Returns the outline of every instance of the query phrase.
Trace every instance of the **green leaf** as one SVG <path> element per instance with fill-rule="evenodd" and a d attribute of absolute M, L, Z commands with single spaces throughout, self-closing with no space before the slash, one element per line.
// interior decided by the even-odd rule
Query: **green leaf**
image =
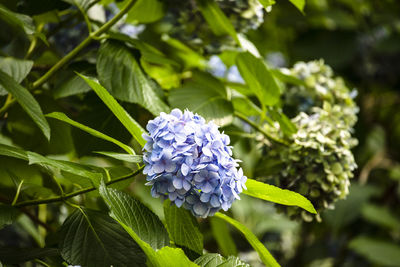
<path fill-rule="evenodd" d="M 0 250 L 0 259 L 3 263 L 8 264 L 17 264 L 36 259 L 40 259 L 46 257 L 57 256 L 61 255 L 58 249 L 54 248 L 19 248 L 1 247 Z"/>
<path fill-rule="evenodd" d="M 283 189 L 251 179 L 247 179 L 246 186 L 247 190 L 243 191 L 244 194 L 257 198 L 289 206 L 297 206 L 306 210 L 311 213 L 316 214 L 316 211 L 311 202 L 303 196 L 295 192 L 285 189 Z"/>
<path fill-rule="evenodd" d="M 175 204 L 173 204 L 169 201 L 164 201 L 164 207 L 165 221 L 169 234 L 170 238 L 174 241 L 175 245 L 187 248 L 201 256 L 203 252 L 203 236 L 199 229 L 199 225 L 197 221 L 193 215 L 187 210 L 182 208 L 178 208 Z"/>
<path fill-rule="evenodd" d="M 214 237 L 222 254 L 227 256 L 230 255 L 237 255 L 237 249 L 235 243 L 230 234 L 229 228 L 228 228 L 226 223 L 223 221 L 217 218 L 211 217 L 210 220 L 211 229 Z"/>
<path fill-rule="evenodd" d="M 193 112 L 199 113 L 201 115 L 207 120 L 214 120 L 216 124 L 222 126 L 231 123 L 233 119 L 233 110 L 232 103 L 228 101 L 225 87 L 221 82 L 209 74 L 201 72 L 195 72 L 192 80 L 186 83 L 180 88 L 171 90 L 168 99 L 172 107 L 180 108 L 181 110 L 188 109 Z"/>
<path fill-rule="evenodd" d="M 48 158 L 36 153 L 32 152 L 27 152 L 29 160 L 29 164 L 37 164 L 46 166 L 50 166 L 67 172 L 92 179 L 96 184 L 99 182 L 102 177 L 102 174 L 91 169 L 84 165 L 72 162 L 52 159 Z"/>
<path fill-rule="evenodd" d="M 216 253 L 209 253 L 205 254 L 195 260 L 195 263 L 202 267 L 213 267 L 218 266 L 225 261 L 224 257 Z"/>
<path fill-rule="evenodd" d="M 111 188 L 107 188 L 104 184 L 101 184 L 100 189 L 100 194 L 108 205 L 114 218 L 122 222 L 134 231 L 140 239 L 149 244 L 154 249 L 158 249 L 168 245 L 169 243 L 169 239 L 168 234 L 164 226 L 158 217 L 148 208 L 141 203 L 141 202 L 127 194 Z"/>
<path fill-rule="evenodd" d="M 78 94 L 85 93 L 91 90 L 91 89 L 88 84 L 84 81 L 78 76 L 73 73 L 73 76 L 69 77 L 68 78 L 69 74 L 65 73 L 66 74 L 62 75 L 60 81 L 56 85 L 52 92 L 55 99 L 63 98 L 66 97 Z"/>
<path fill-rule="evenodd" d="M 79 74 L 78 75 L 83 78 L 96 93 L 107 106 L 126 128 L 142 147 L 144 146 L 146 142 L 141 135 L 145 133 L 145 131 L 120 105 L 109 93 L 107 90 L 95 81 L 89 78 Z"/>
<path fill-rule="evenodd" d="M 89 8 L 90 6 L 95 0 L 63 0 L 63 1 L 71 4 L 76 6 L 83 12 Z"/>
<path fill-rule="evenodd" d="M 223 220 L 224 220 L 233 226 L 241 232 L 248 241 L 252 247 L 256 250 L 260 257 L 262 261 L 266 266 L 273 267 L 280 266 L 264 245 L 263 245 L 251 231 L 239 222 L 219 212 L 218 211 L 215 215 L 215 216 Z"/>
<path fill-rule="evenodd" d="M 396 244 L 361 236 L 354 239 L 349 243 L 349 248 L 355 251 L 366 258 L 373 263 L 378 265 L 389 266 L 400 266 L 400 247 Z"/>
<path fill-rule="evenodd" d="M 92 266 L 145 266 L 146 258 L 140 247 L 130 237 L 119 224 L 107 215 L 97 211 L 79 208 L 72 213 L 65 221 L 62 226 L 60 231 L 61 239 L 59 246 L 62 257 L 71 265 Z"/>
<path fill-rule="evenodd" d="M 112 217 L 119 223 L 139 245 L 148 257 L 148 266 L 160 267 L 169 266 L 180 266 L 184 267 L 189 266 L 197 266 L 187 258 L 182 249 L 176 248 L 171 248 L 166 246 L 169 242 L 168 234 L 159 218 L 139 201 L 124 193 L 114 189 L 106 188 L 104 182 L 100 187 L 100 194 L 110 208 Z M 162 247 L 162 249 L 156 251 L 155 249 L 159 248 Z"/>
<path fill-rule="evenodd" d="M 15 147 L 2 144 L 0 144 L 0 155 L 11 157 L 28 161 L 28 159 L 27 152 L 22 149 Z"/>
<path fill-rule="evenodd" d="M 0 70 L 0 85 L 10 93 L 12 94 L 22 107 L 28 114 L 38 126 L 40 128 L 47 139 L 50 140 L 50 128 L 42 112 L 41 108 L 38 103 L 28 90 L 21 86 L 11 77 L 6 73 Z"/>
<path fill-rule="evenodd" d="M 241 74 L 246 83 L 253 92 L 257 97 L 262 105 L 271 106 L 275 105 L 279 100 L 280 94 L 280 90 L 278 85 L 274 77 L 266 65 L 261 59 L 254 56 L 248 52 L 244 52 L 239 54 L 236 58 L 236 63 Z"/>
<path fill-rule="evenodd" d="M 113 96 L 120 100 L 138 104 L 150 111 L 153 115 L 158 116 L 162 112 L 169 112 L 169 107 L 164 103 L 156 92 L 155 86 L 143 72 L 135 58 L 127 47 L 117 42 L 106 42 L 101 47 L 98 55 L 97 68 L 101 84 L 105 86 Z"/>
<path fill-rule="evenodd" d="M 304 13 L 305 0 L 289 0 L 300 12 Z"/>
<path fill-rule="evenodd" d="M 32 18 L 29 17 L 29 16 L 13 12 L 6 8 L 2 5 L 0 3 L 0 20 L 4 21 L 14 28 L 21 31 L 25 32 L 25 34 L 30 35 L 34 33 L 35 29 Z"/>
<path fill-rule="evenodd" d="M 0 57 L 0 69 L 7 74 L 13 78 L 17 83 L 21 83 L 24 78 L 28 75 L 33 65 L 33 61 L 28 60 L 24 60 L 8 57 Z M 5 95 L 8 93 L 5 88 L 3 88 L 0 84 L 0 97 L 1 95 Z"/>
<path fill-rule="evenodd" d="M 267 8 L 275 4 L 275 1 L 273 0 L 258 0 L 258 2 L 262 4 L 264 8 Z"/>
<path fill-rule="evenodd" d="M 142 163 L 143 161 L 143 156 L 139 155 L 126 154 L 111 152 L 97 151 L 94 153 L 96 153 L 110 157 L 119 160 L 134 163 Z"/>
<path fill-rule="evenodd" d="M 18 210 L 11 206 L 0 204 L 0 229 L 7 225 L 12 224 L 16 218 L 18 214 Z M 0 259 L 1 261 L 1 256 Z"/>
<path fill-rule="evenodd" d="M 367 220 L 378 225 L 394 230 L 400 230 L 400 219 L 395 216 L 393 211 L 392 213 L 387 207 L 381 205 L 367 204 L 362 207 L 361 212 L 362 216 Z"/>
<path fill-rule="evenodd" d="M 242 261 L 238 258 L 234 256 L 229 256 L 227 260 L 219 265 L 217 266 L 220 267 L 251 267 L 250 265 Z"/>
<path fill-rule="evenodd" d="M 164 6 L 162 1 L 156 0 L 138 0 L 128 13 L 127 17 L 125 21 L 129 23 L 135 23 L 133 24 L 142 23 L 150 23 L 156 21 L 160 19 L 164 16 Z"/>
<path fill-rule="evenodd" d="M 214 34 L 218 36 L 227 34 L 231 36 L 237 43 L 240 43 L 238 39 L 237 34 L 234 27 L 231 22 L 228 18 L 223 12 L 215 0 L 197 0 L 198 6 L 203 16 L 207 22 Z"/>
<path fill-rule="evenodd" d="M 82 124 L 75 121 L 69 118 L 66 114 L 59 112 L 52 112 L 54 113 L 46 114 L 46 117 L 48 117 L 56 119 L 67 123 L 88 133 L 94 136 L 113 143 L 125 150 L 127 152 L 131 154 L 135 154 L 134 150 L 129 146 L 126 145 L 119 141 L 100 132 Z"/>

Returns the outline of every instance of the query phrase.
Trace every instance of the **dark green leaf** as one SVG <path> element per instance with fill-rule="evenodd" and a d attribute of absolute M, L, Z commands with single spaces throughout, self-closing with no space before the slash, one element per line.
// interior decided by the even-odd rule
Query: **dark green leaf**
<path fill-rule="evenodd" d="M 8 264 L 15 264 L 22 263 L 28 261 L 32 261 L 30 260 L 45 258 L 43 257 L 57 256 L 60 254 L 59 250 L 55 248 L 18 248 L 2 247 L 4 248 L 0 248 L 0 259 L 3 263 Z"/>
<path fill-rule="evenodd" d="M 22 149 L 15 147 L 2 144 L 0 144 L 0 155 L 16 158 L 28 161 L 28 159 L 27 152 Z"/>
<path fill-rule="evenodd" d="M 0 20 L 4 21 L 14 28 L 22 31 L 29 35 L 34 33 L 35 32 L 35 28 L 33 24 L 33 19 L 28 16 L 21 14 L 13 12 L 4 7 L 5 6 L 0 5 Z"/>
<path fill-rule="evenodd" d="M 100 212 L 86 209 L 77 209 L 67 218 L 61 228 L 61 241 L 59 246 L 62 257 L 70 264 L 74 265 L 89 266 L 100 266 L 109 267 L 110 265 L 117 266 L 144 266 L 146 261 L 146 257 L 138 245 L 130 237 L 119 224 L 107 215 Z"/>
<path fill-rule="evenodd" d="M 7 225 L 12 224 L 16 218 L 18 214 L 18 210 L 11 206 L 0 204 L 0 229 Z M 0 260 L 2 260 L 1 256 L 0 255 Z M 0 251 L 2 251 L 1 249 Z"/>
<path fill-rule="evenodd" d="M 391 229 L 395 231 L 400 229 L 400 219 L 395 216 L 393 211 L 392 213 L 387 207 L 385 207 L 380 205 L 380 206 L 372 204 L 367 204 L 362 207 L 361 212 L 363 217 L 367 220 L 378 225 Z"/>
<path fill-rule="evenodd" d="M 280 90 L 278 85 L 274 77 L 266 65 L 261 59 L 254 56 L 248 52 L 244 52 L 239 54 L 236 58 L 236 63 L 241 74 L 246 83 L 256 96 L 263 105 L 272 106 L 276 104 L 279 100 L 280 94 Z"/>
<path fill-rule="evenodd" d="M 229 229 L 227 225 L 224 221 L 217 218 L 211 217 L 213 218 L 210 218 L 211 229 L 214 237 L 222 254 L 227 256 L 230 255 L 237 255 L 237 249 L 235 243 L 230 234 L 230 233 Z"/>
<path fill-rule="evenodd" d="M 81 176 L 86 177 L 91 179 L 97 184 L 100 180 L 102 178 L 102 174 L 91 169 L 84 165 L 72 162 L 52 159 L 43 156 L 33 152 L 28 152 L 29 164 L 37 164 L 46 166 L 49 166 Z"/>
<path fill-rule="evenodd" d="M 219 212 L 218 211 L 215 215 L 215 216 L 221 219 L 222 219 L 230 224 L 240 231 L 248 241 L 252 247 L 256 250 L 264 264 L 267 266 L 276 267 L 280 266 L 279 264 L 270 253 L 267 249 L 257 238 L 251 231 L 239 222 Z"/>
<path fill-rule="evenodd" d="M 233 39 L 239 43 L 238 37 L 234 27 L 231 22 L 223 12 L 216 2 L 213 0 L 197 0 L 198 6 L 203 16 L 207 22 L 211 29 L 215 35 L 230 35 Z"/>
<path fill-rule="evenodd" d="M 0 70 L 1 70 L 13 78 L 17 83 L 21 83 L 22 80 L 27 76 L 31 69 L 33 65 L 33 61 L 28 60 L 24 60 L 8 57 L 0 57 Z M 0 84 L 0 97 L 1 95 L 5 95 L 8 93 L 5 88 L 3 88 Z"/>
<path fill-rule="evenodd" d="M 349 247 L 351 249 L 362 255 L 373 263 L 378 265 L 389 266 L 400 266 L 400 247 L 396 244 L 378 240 L 367 237 L 357 237 L 350 242 Z"/>
<path fill-rule="evenodd" d="M 48 140 L 50 139 L 50 128 L 42 112 L 41 108 L 38 103 L 28 90 L 18 84 L 14 79 L 4 72 L 0 70 L 0 85 L 10 93 L 12 94 L 22 107 L 39 127 Z"/>
<path fill-rule="evenodd" d="M 80 75 L 89 85 L 96 93 L 100 98 L 107 106 L 120 121 L 131 134 L 137 141 L 142 147 L 146 143 L 142 136 L 146 132 L 120 105 L 108 92 L 107 90 L 95 81 L 87 77 Z"/>
<path fill-rule="evenodd" d="M 246 186 L 247 190 L 243 191 L 244 194 L 272 202 L 289 206 L 297 206 L 302 208 L 308 211 L 308 212 L 316 214 L 315 209 L 310 201 L 301 195 L 295 192 L 285 189 L 281 189 L 277 187 L 250 179 L 247 179 Z"/>
<path fill-rule="evenodd" d="M 131 196 L 125 193 L 111 188 L 107 188 L 103 183 L 100 187 L 100 193 L 111 210 L 112 217 L 120 221 L 133 230 L 141 240 L 149 244 L 154 249 L 159 249 L 169 244 L 169 239 L 168 234 L 164 226 L 157 216 L 148 208 L 139 201 Z"/>
<path fill-rule="evenodd" d="M 169 108 L 161 99 L 157 94 L 153 84 L 143 72 L 135 58 L 129 49 L 123 45 L 116 42 L 106 42 L 101 46 L 98 57 L 97 64 L 97 69 L 100 81 L 110 92 L 117 99 L 141 105 L 157 116 L 162 112 L 169 112 Z"/>
<path fill-rule="evenodd" d="M 194 74 L 193 79 L 185 84 L 180 88 L 171 90 L 168 99 L 172 107 L 176 107 L 182 110 L 189 109 L 190 111 L 198 113 L 208 120 L 213 120 L 220 126 L 231 123 L 233 118 L 233 110 L 232 103 L 227 100 L 227 95 L 225 87 L 220 81 L 208 74 L 200 72 Z"/>
<path fill-rule="evenodd" d="M 45 116 L 52 118 L 65 122 L 86 132 L 94 136 L 113 143 L 117 145 L 123 149 L 127 152 L 131 154 L 135 154 L 134 150 L 130 147 L 113 138 L 106 135 L 98 131 L 70 119 L 68 116 L 63 113 L 59 112 L 55 112 L 48 114 Z"/>
<path fill-rule="evenodd" d="M 199 225 L 197 221 L 191 213 L 187 209 L 179 208 L 173 204 L 169 201 L 165 201 L 164 206 L 164 211 L 166 224 L 170 237 L 174 242 L 178 246 L 187 248 L 195 252 L 199 255 L 202 255 L 203 251 L 203 237 L 199 229 Z"/>

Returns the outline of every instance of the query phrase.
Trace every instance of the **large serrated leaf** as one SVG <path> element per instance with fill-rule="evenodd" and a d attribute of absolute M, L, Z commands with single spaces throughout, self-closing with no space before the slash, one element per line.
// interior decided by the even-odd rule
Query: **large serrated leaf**
<path fill-rule="evenodd" d="M 168 245 L 169 243 L 169 239 L 168 234 L 163 224 L 157 216 L 148 208 L 139 201 L 131 196 L 125 193 L 111 188 L 107 188 L 103 183 L 100 187 L 100 194 L 109 206 L 112 213 L 113 217 L 122 222 L 129 227 L 145 242 L 151 245 L 152 249 L 158 249 Z"/>
<path fill-rule="evenodd" d="M 135 58 L 127 47 L 117 42 L 106 42 L 101 46 L 98 57 L 97 64 L 97 69 L 100 81 L 109 91 L 113 96 L 120 100 L 138 104 L 150 111 L 153 115 L 158 116 L 162 112 L 169 112 L 169 108 L 161 99 L 156 92 L 154 85 L 143 72 Z"/>
<path fill-rule="evenodd" d="M 258 98 L 262 105 L 272 106 L 278 103 L 280 95 L 280 89 L 273 75 L 266 65 L 261 59 L 256 57 L 248 52 L 244 52 L 237 55 L 236 59 L 236 63 L 241 74 L 246 83 L 253 92 Z"/>
<path fill-rule="evenodd" d="M 277 267 L 281 266 L 279 264 L 270 253 L 267 249 L 250 230 L 244 226 L 244 225 L 237 221 L 231 218 L 226 215 L 219 212 L 218 211 L 215 215 L 215 216 L 227 222 L 233 226 L 241 232 L 248 241 L 252 247 L 256 250 L 264 264 L 267 266 L 272 267 Z"/>
<path fill-rule="evenodd" d="M 50 129 L 49 125 L 44 116 L 41 108 L 38 103 L 28 90 L 20 85 L 11 77 L 6 73 L 0 70 L 0 85 L 11 94 L 13 95 L 18 102 L 27 113 L 33 120 L 41 130 L 45 136 L 49 140 L 50 138 Z"/>
<path fill-rule="evenodd" d="M 286 189 L 282 189 L 271 185 L 256 181 L 252 179 L 247 179 L 246 186 L 247 190 L 243 191 L 244 194 L 272 202 L 289 206 L 297 206 L 302 208 L 306 210 L 311 213 L 316 214 L 316 210 L 312 204 L 308 199 L 301 195 L 295 192 Z"/>
<path fill-rule="evenodd" d="M 177 246 L 184 247 L 189 249 L 199 255 L 201 255 L 203 251 L 203 236 L 199 229 L 199 225 L 197 221 L 191 213 L 187 209 L 179 208 L 173 204 L 169 201 L 165 201 L 164 206 L 164 211 L 166 224 L 169 234 L 171 238 Z"/>
<path fill-rule="evenodd" d="M 144 146 L 146 142 L 141 135 L 145 133 L 145 131 L 127 112 L 110 94 L 107 90 L 98 83 L 90 78 L 82 75 L 79 75 L 96 93 L 100 98 L 125 127 L 137 141 L 141 146 Z"/>
<path fill-rule="evenodd" d="M 61 241 L 59 245 L 62 257 L 70 264 L 74 265 L 89 266 L 144 266 L 146 261 L 145 255 L 137 243 L 135 243 L 119 224 L 107 215 L 97 211 L 85 209 L 76 209 L 65 221 L 61 228 Z"/>

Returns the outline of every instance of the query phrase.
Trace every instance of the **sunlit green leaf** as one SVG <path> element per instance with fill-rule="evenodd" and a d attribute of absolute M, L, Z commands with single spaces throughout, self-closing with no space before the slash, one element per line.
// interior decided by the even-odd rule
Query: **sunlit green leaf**
<path fill-rule="evenodd" d="M 311 202 L 307 199 L 301 195 L 295 192 L 285 189 L 283 189 L 251 179 L 247 179 L 246 185 L 247 189 L 243 193 L 248 195 L 254 197 L 269 201 L 276 203 L 285 205 L 290 206 L 297 206 L 302 208 L 308 211 L 308 212 L 316 214 L 316 211 Z"/>
<path fill-rule="evenodd" d="M 139 155 L 126 154 L 111 152 L 97 151 L 94 153 L 96 153 L 110 157 L 119 160 L 134 163 L 142 163 L 143 161 L 143 156 Z"/>
<path fill-rule="evenodd" d="M 263 105 L 273 106 L 279 101 L 280 91 L 279 87 L 274 77 L 266 65 L 261 59 L 254 56 L 248 52 L 244 52 L 239 54 L 236 58 L 236 63 L 241 74 L 246 83 L 256 96 Z"/>

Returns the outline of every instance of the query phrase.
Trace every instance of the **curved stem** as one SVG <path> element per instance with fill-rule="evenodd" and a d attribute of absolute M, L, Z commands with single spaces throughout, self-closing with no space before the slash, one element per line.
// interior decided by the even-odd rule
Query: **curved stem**
<path fill-rule="evenodd" d="M 89 187 L 59 196 L 43 199 L 29 200 L 20 202 L 14 205 L 16 207 L 21 207 L 35 205 L 41 204 L 50 203 L 61 201 L 71 198 L 75 196 L 87 193 L 96 190 L 96 187 L 92 186 L 93 187 Z M 115 183 L 129 179 L 136 176 L 137 175 L 143 170 L 144 166 L 141 166 L 139 169 L 132 173 L 128 175 L 120 177 L 116 179 L 106 182 L 106 185 L 110 185 Z"/>
<path fill-rule="evenodd" d="M 81 51 L 86 47 L 95 39 L 107 31 L 116 23 L 131 9 L 137 0 L 130 0 L 125 7 L 121 9 L 119 13 L 93 33 L 92 33 L 76 47 L 69 53 L 59 61 L 47 72 L 41 77 L 32 84 L 32 89 L 36 88 L 40 86 L 44 83 L 56 72 L 73 58 Z"/>
<path fill-rule="evenodd" d="M 287 141 L 284 140 L 273 136 L 264 129 L 261 126 L 247 118 L 244 114 L 238 113 L 240 112 L 235 111 L 235 116 L 242 120 L 261 133 L 266 137 L 276 143 L 287 146 L 290 145 Z"/>

